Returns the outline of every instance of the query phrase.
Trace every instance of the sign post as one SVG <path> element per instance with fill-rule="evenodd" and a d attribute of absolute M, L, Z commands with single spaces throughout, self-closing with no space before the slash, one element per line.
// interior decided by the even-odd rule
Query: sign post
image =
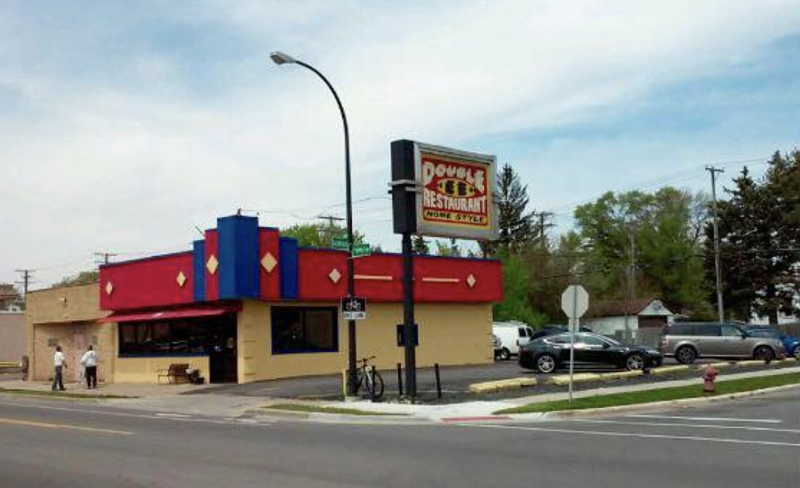
<path fill-rule="evenodd" d="M 589 296 L 583 286 L 574 284 L 568 287 L 562 294 L 561 301 L 562 309 L 569 319 L 570 345 L 569 378 L 569 403 L 572 404 L 573 390 L 574 358 L 575 336 L 579 331 L 580 319 L 588 310 Z"/>
<path fill-rule="evenodd" d="M 403 333 L 405 340 L 406 393 L 412 404 L 416 396 L 416 361 L 414 341 L 408 339 L 413 336 L 415 326 L 413 292 L 414 285 L 413 270 L 412 235 L 484 240 L 493 240 L 498 238 L 498 203 L 494 198 L 496 157 L 468 152 L 406 140 L 398 140 L 391 143 L 392 179 L 390 183 L 393 205 L 394 233 L 402 235 L 403 267 L 403 298 L 404 308 Z"/>

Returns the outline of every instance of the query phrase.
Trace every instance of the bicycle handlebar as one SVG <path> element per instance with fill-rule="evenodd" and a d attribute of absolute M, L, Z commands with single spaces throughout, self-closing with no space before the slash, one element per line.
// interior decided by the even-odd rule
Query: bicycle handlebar
<path fill-rule="evenodd" d="M 371 360 L 376 359 L 376 356 L 372 356 L 368 358 L 362 358 L 362 359 L 357 362 L 359 363 L 366 363 Z"/>

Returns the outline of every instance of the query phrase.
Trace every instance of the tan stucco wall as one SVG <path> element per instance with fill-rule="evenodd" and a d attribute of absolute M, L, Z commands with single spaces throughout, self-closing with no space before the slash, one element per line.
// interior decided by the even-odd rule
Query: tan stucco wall
<path fill-rule="evenodd" d="M 191 357 L 156 357 L 134 358 L 117 358 L 115 364 L 115 375 L 114 377 L 116 382 L 136 383 L 156 383 L 158 380 L 158 372 L 162 370 L 167 370 L 171 364 L 189 364 L 190 368 L 197 369 L 200 371 L 200 375 L 205 377 L 208 382 L 209 368 L 209 361 L 208 357 L 202 356 L 195 356 Z M 168 378 L 162 378 L 163 383 L 168 382 Z"/>
<path fill-rule="evenodd" d="M 56 342 L 61 345 L 66 357 L 68 366 L 64 374 L 66 382 L 75 380 L 79 372 L 79 360 L 88 345 L 92 344 L 98 353 L 98 380 L 105 381 L 113 376 L 114 358 L 116 354 L 113 338 L 113 328 L 108 324 L 97 324 L 96 320 L 109 314 L 99 309 L 99 289 L 97 283 L 92 284 L 54 288 L 29 292 L 26 301 L 25 323 L 26 345 L 26 353 L 30 359 L 29 378 L 35 380 L 46 380 L 53 377 L 52 357 L 55 349 L 51 343 Z"/>
<path fill-rule="evenodd" d="M 492 313 L 490 304 L 419 304 L 415 311 L 416 320 L 420 325 L 420 345 L 417 349 L 417 363 L 419 367 L 432 366 L 435 362 L 444 365 L 485 364 L 493 361 L 493 352 L 491 348 L 491 329 Z M 239 382 L 298 376 L 337 373 L 346 368 L 347 358 L 347 322 L 339 320 L 339 352 L 328 353 L 272 355 L 270 312 L 271 304 L 247 300 L 244 304 L 238 323 L 239 359 Z M 368 319 L 357 322 L 358 357 L 376 356 L 376 366 L 381 369 L 393 369 L 398 362 L 403 363 L 403 349 L 396 346 L 396 324 L 402 322 L 402 304 L 372 304 L 368 308 Z M 286 302 L 275 305 L 287 306 Z"/>
<path fill-rule="evenodd" d="M 63 372 L 65 382 L 78 381 L 80 372 L 80 359 L 86 350 L 87 346 L 91 344 L 98 354 L 98 381 L 109 381 L 113 372 L 114 358 L 116 353 L 114 349 L 113 334 L 110 326 L 106 324 L 97 324 L 93 322 L 80 322 L 64 324 L 42 324 L 34 325 L 33 331 L 34 337 L 34 352 L 33 357 L 37 359 L 31 363 L 32 380 L 50 380 L 53 375 L 53 354 L 55 349 L 49 342 L 55 341 L 61 346 L 65 356 L 67 367 Z"/>
<path fill-rule="evenodd" d="M 26 347 L 26 336 L 25 319 L 24 314 L 15 312 L 6 313 L 0 311 L 0 362 L 9 361 L 19 361 L 25 353 Z"/>

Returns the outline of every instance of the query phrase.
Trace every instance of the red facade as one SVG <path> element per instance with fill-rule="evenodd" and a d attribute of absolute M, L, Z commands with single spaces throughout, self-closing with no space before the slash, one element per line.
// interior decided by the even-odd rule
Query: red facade
<path fill-rule="evenodd" d="M 233 228 L 229 235 L 221 235 L 217 228 L 206 231 L 204 242 L 198 241 L 195 251 L 101 266 L 100 272 L 100 304 L 102 310 L 118 310 L 147 309 L 213 302 L 219 300 L 221 288 L 227 298 L 231 298 L 230 290 L 247 290 L 247 294 L 237 298 L 257 298 L 268 301 L 336 302 L 347 293 L 347 256 L 345 252 L 325 249 L 309 249 L 283 245 L 277 229 L 258 228 L 252 217 L 234 216 L 226 228 Z M 418 256 L 414 258 L 414 301 L 421 303 L 489 303 L 502 301 L 502 273 L 500 261 L 494 260 Z M 376 302 L 402 302 L 402 256 L 395 254 L 378 254 L 354 259 L 355 294 Z M 221 262 L 221 256 L 233 256 L 232 262 Z M 252 232 L 240 232 L 236 226 L 240 224 Z"/>

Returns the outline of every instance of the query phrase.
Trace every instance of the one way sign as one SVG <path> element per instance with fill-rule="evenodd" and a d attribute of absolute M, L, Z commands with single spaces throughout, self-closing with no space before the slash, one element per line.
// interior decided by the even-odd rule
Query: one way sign
<path fill-rule="evenodd" d="M 362 297 L 346 297 L 341 299 L 342 318 L 346 320 L 362 320 L 366 318 L 366 299 Z"/>

